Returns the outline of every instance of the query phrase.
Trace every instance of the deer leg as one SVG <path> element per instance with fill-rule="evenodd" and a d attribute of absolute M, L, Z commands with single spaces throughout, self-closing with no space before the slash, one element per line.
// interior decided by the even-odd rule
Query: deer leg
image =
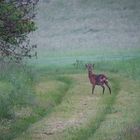
<path fill-rule="evenodd" d="M 110 92 L 111 95 L 111 89 L 107 82 L 105 84 L 108 88 Z"/>
<path fill-rule="evenodd" d="M 104 85 L 101 85 L 101 86 L 103 89 L 103 95 L 105 90 L 105 89 Z"/>
<path fill-rule="evenodd" d="M 93 84 L 92 89 L 92 93 L 93 95 L 94 91 L 95 86 Z"/>

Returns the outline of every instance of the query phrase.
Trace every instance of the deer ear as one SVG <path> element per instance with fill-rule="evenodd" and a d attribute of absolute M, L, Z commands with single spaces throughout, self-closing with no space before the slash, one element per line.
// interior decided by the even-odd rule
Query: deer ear
<path fill-rule="evenodd" d="M 95 64 L 91 65 L 94 67 Z"/>
<path fill-rule="evenodd" d="M 86 63 L 85 65 L 86 69 L 88 66 Z"/>

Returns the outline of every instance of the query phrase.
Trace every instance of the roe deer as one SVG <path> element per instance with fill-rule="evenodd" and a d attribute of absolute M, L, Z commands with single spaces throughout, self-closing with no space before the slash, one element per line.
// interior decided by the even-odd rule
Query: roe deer
<path fill-rule="evenodd" d="M 86 68 L 88 69 L 88 75 L 90 82 L 92 85 L 92 95 L 94 93 L 94 89 L 96 85 L 98 85 L 102 87 L 103 89 L 103 93 L 104 95 L 105 87 L 104 85 L 106 85 L 108 88 L 110 92 L 111 95 L 111 89 L 109 85 L 108 84 L 108 79 L 105 75 L 101 74 L 97 75 L 92 72 L 93 67 L 94 69 L 94 63 L 93 65 L 91 64 L 86 64 Z"/>

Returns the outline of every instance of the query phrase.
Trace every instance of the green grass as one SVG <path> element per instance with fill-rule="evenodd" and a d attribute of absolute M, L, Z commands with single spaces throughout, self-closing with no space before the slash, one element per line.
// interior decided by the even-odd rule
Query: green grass
<path fill-rule="evenodd" d="M 38 45 L 38 59 L 31 60 L 27 65 L 6 63 L 0 62 L 0 139 L 2 140 L 19 139 L 27 134 L 30 129 L 33 134 L 33 136 L 25 138 L 30 140 L 34 135 L 33 127 L 39 131 L 42 130 L 42 125 L 45 131 L 48 123 L 56 122 L 56 124 L 62 121 L 63 134 L 56 129 L 56 133 L 51 136 L 46 136 L 45 139 L 76 140 L 89 140 L 108 140 L 112 139 L 129 140 L 139 139 L 140 126 L 139 97 L 140 65 L 140 52 L 138 35 L 139 33 L 139 13 L 139 1 L 120 0 L 116 1 L 108 0 L 104 2 L 96 0 L 83 0 L 73 1 L 55 0 L 50 2 L 44 1 L 39 2 L 39 13 L 37 18 L 38 30 L 31 40 Z M 85 68 L 86 63 L 95 63 L 95 73 L 103 73 L 107 74 L 114 90 L 112 95 L 101 95 L 101 89 L 97 88 L 93 96 L 90 94 L 91 90 L 87 75 L 87 71 Z M 58 122 L 53 121 L 55 117 L 59 120 Z M 37 128 L 36 127 L 41 125 L 41 127 Z M 55 128 L 57 125 L 53 124 Z"/>
<path fill-rule="evenodd" d="M 31 85 L 33 80 L 32 81 L 32 76 L 30 76 L 30 74 L 22 69 L 23 67 L 19 65 L 19 69 L 18 66 L 13 64 L 14 65 L 9 66 L 5 64 L 5 68 L 4 66 L 1 70 L 1 74 L 0 78 L 1 84 L 0 82 L 1 89 L 0 93 L 1 99 L 1 106 L 2 108 L 0 110 L 0 119 L 10 117 L 14 117 L 13 110 L 14 106 L 18 104 L 19 106 L 22 105 L 27 104 L 31 104 L 30 98 L 34 97 L 33 96 L 32 88 L 29 86 Z M 7 115 L 6 113 L 7 111 Z"/>
<path fill-rule="evenodd" d="M 140 60 L 138 59 L 132 59 L 128 60 L 123 60 L 119 61 L 107 62 L 109 61 L 102 62 L 98 62 L 96 67 L 96 62 L 95 64 L 95 68 L 98 67 L 96 68 L 100 71 L 107 71 L 115 73 L 122 74 L 124 76 L 134 79 L 140 79 Z"/>
<path fill-rule="evenodd" d="M 31 70 L 32 72 L 31 68 L 27 67 L 23 65 L 11 63 L 5 63 L 1 62 L 0 64 L 1 68 L 0 79 L 0 85 L 1 89 L 0 94 L 0 125 L 1 123 L 0 132 L 0 139 L 4 140 L 6 139 L 10 139 L 16 135 L 20 131 L 25 130 L 29 124 L 25 123 L 23 126 L 23 123 L 17 123 L 22 121 L 26 122 L 23 118 L 19 118 L 16 114 L 17 114 L 17 109 L 19 110 L 22 108 L 26 108 L 27 106 L 32 107 L 34 104 L 35 99 L 34 92 L 32 89 L 32 86 L 34 82 L 34 80 Z M 17 126 L 17 131 L 14 131 Z"/>
<path fill-rule="evenodd" d="M 0 139 L 5 140 L 11 139 L 22 133 L 24 131 L 33 123 L 34 123 L 40 119 L 44 116 L 46 116 L 52 111 L 54 107 L 61 103 L 61 102 L 67 91 L 70 87 L 72 84 L 72 80 L 66 77 L 57 75 L 56 77 L 50 76 L 48 76 L 48 79 L 55 80 L 57 85 L 58 82 L 58 87 L 56 88 L 52 87 L 52 88 L 49 92 L 47 91 L 43 91 L 45 92 L 43 96 L 35 91 L 35 85 L 39 84 L 39 75 L 37 76 L 37 72 L 34 71 L 30 68 L 21 64 L 19 68 L 19 66 L 14 64 L 13 65 L 5 66 L 6 68 L 1 71 L 1 81 L 0 85 L 1 89 L 0 96 L 0 121 L 1 125 L 0 130 Z M 28 107 L 30 109 L 29 111 L 29 115 L 25 116 L 24 115 L 28 110 L 27 111 Z M 33 77 L 35 73 L 37 77 Z M 18 116 L 19 112 L 22 115 Z M 24 109 L 23 112 L 19 110 Z"/>
<path fill-rule="evenodd" d="M 97 105 L 97 115 L 92 118 L 92 117 L 85 123 L 81 126 L 77 126 L 69 127 L 65 129 L 63 134 L 56 133 L 51 139 L 55 139 L 55 138 L 59 139 L 68 140 L 97 139 L 101 140 L 105 136 L 106 139 L 110 139 L 113 137 L 125 139 L 129 139 L 127 137 L 133 137 L 133 125 L 136 126 L 140 124 L 139 117 L 139 101 L 136 99 L 139 99 L 138 95 L 139 91 L 138 86 L 136 88 L 134 82 L 139 82 L 139 72 L 140 66 L 139 59 L 130 59 L 132 60 L 115 61 L 111 62 L 109 61 L 95 62 L 95 73 L 106 73 L 110 78 L 112 84 L 113 90 L 113 95 L 109 95 L 101 98 Z M 42 98 L 47 98 L 43 101 L 49 100 L 54 101 L 54 110 L 50 113 L 56 117 L 58 113 L 61 117 L 71 118 L 72 114 L 73 110 L 74 106 L 79 105 L 74 101 L 81 98 L 85 98 L 87 96 L 81 97 L 82 91 L 86 90 L 87 93 L 87 87 L 83 88 L 81 84 L 84 77 L 83 73 L 87 72 L 86 71 L 84 65 L 84 61 L 83 64 L 76 67 L 73 65 L 67 66 L 53 67 L 38 69 L 40 75 L 46 83 L 46 85 L 50 85 L 57 88 L 57 84 L 59 85 L 60 89 L 58 88 L 61 92 L 60 94 L 56 91 L 50 92 L 52 96 L 48 95 L 42 95 Z M 75 83 L 73 89 L 68 88 L 69 90 L 63 99 L 64 92 L 60 90 L 63 87 L 59 82 L 59 84 L 55 82 L 57 80 L 71 85 L 71 82 L 66 77 L 71 77 Z M 112 126 L 111 122 L 115 124 L 115 117 L 111 117 L 116 111 L 117 113 L 119 109 L 124 116 L 117 118 L 117 126 L 114 131 L 110 127 Z M 120 104 L 124 99 L 125 106 L 129 108 L 128 110 L 124 110 L 123 106 L 115 107 L 115 106 Z M 129 105 L 129 102 L 126 101 L 132 99 L 134 103 L 132 109 Z M 130 113 L 132 112 L 138 116 L 136 117 L 132 116 L 134 121 L 131 121 Z M 125 134 L 129 133 L 128 131 L 132 131 L 131 136 Z M 46 80 L 45 75 L 48 75 L 48 82 Z M 106 126 L 104 125 L 109 121 L 110 124 Z M 80 75 L 76 79 L 74 78 L 76 75 Z M 56 99 L 60 103 L 55 104 Z M 126 82 L 125 84 L 125 80 L 128 81 L 130 80 L 130 83 Z M 50 80 L 53 80 L 52 83 L 49 83 Z M 48 120 L 51 119 L 48 115 Z M 123 129 L 122 133 L 119 131 Z M 110 122 L 108 119 L 108 115 L 109 116 Z M 107 129 L 104 133 L 104 129 Z M 31 137 L 28 139 L 32 139 L 32 135 Z M 80 87 L 75 88 L 79 85 Z M 133 92 L 133 95 L 130 93 Z M 132 83 L 132 87 L 130 86 Z M 127 94 L 124 92 L 128 92 Z M 94 62 L 89 62 L 92 63 Z M 61 95 L 62 92 L 62 97 Z"/>
<path fill-rule="evenodd" d="M 101 123 L 105 120 L 106 115 L 110 113 L 112 109 L 112 105 L 114 104 L 116 97 L 119 91 L 119 84 L 118 80 L 112 81 L 113 83 L 113 95 L 109 97 L 110 96 L 107 96 L 101 99 L 98 104 L 97 107 L 97 114 L 95 118 L 90 119 L 86 125 L 87 126 L 85 126 L 81 128 L 75 128 L 77 129 L 72 128 L 68 129 L 63 139 L 68 140 L 84 140 L 88 138 L 95 133 L 96 133 L 96 130 L 100 127 Z"/>
<path fill-rule="evenodd" d="M 135 131 L 137 127 L 138 129 L 139 127 L 140 122 L 139 119 L 138 120 L 140 114 L 139 109 L 139 87 L 138 83 L 134 83 L 136 84 L 134 85 L 131 84 L 136 80 L 131 80 L 120 78 L 120 89 L 119 94 L 118 94 L 116 99 L 115 104 L 112 105 L 112 109 L 110 114 L 107 114 L 105 119 L 100 126 L 96 133 L 92 135 L 89 139 L 90 140 L 94 140 L 94 139 L 98 140 L 105 139 L 116 139 L 114 140 L 121 139 L 137 139 L 139 135 L 139 129 L 136 130 L 138 131 Z"/>
<path fill-rule="evenodd" d="M 109 72 L 121 74 L 124 76 L 134 79 L 140 79 L 140 62 L 139 58 L 132 58 L 134 59 L 130 59 L 126 60 L 124 59 L 112 61 L 100 60 L 102 61 L 85 60 L 86 61 L 78 60 L 78 59 L 73 61 L 73 63 L 69 64 L 65 63 L 61 65 L 61 63 L 60 62 L 59 66 L 55 65 L 51 65 L 43 67 L 39 67 L 37 68 L 40 74 L 40 76 L 51 74 L 52 75 L 63 74 L 82 73 L 86 71 L 85 63 L 86 64 L 88 63 L 95 64 L 95 71 L 96 73 L 103 72 Z"/>
<path fill-rule="evenodd" d="M 30 68 L 24 67 L 24 71 L 21 67 L 16 66 L 16 65 L 9 68 L 5 68 L 6 70 L 1 71 L 1 83 L 0 81 L 1 93 L 0 91 L 1 101 L 0 114 L 2 126 L 1 129 L 1 139 L 10 139 L 17 136 L 23 132 L 32 124 L 36 122 L 42 118 L 42 117 L 47 116 L 53 112 L 55 112 L 60 109 L 55 107 L 64 102 L 69 96 L 72 96 L 77 93 L 69 94 L 68 90 L 74 87 L 72 86 L 78 83 L 72 78 L 68 77 L 68 75 L 72 75 L 79 74 L 81 75 L 86 72 L 85 65 L 86 62 L 82 62 L 82 64 L 78 63 L 78 67 L 74 65 L 68 65 L 56 67 L 50 66 L 52 67 L 40 68 L 34 70 L 34 71 Z M 113 85 L 114 89 L 114 95 L 108 98 L 108 96 L 101 100 L 99 104 L 105 104 L 105 108 L 99 110 L 98 114 L 95 119 L 90 119 L 86 127 L 84 127 L 68 130 L 66 133 L 66 138 L 68 133 L 68 139 L 82 139 L 89 137 L 99 129 L 101 123 L 105 121 L 106 115 L 110 113 L 110 109 L 112 105 L 115 101 L 119 86 L 117 86 L 118 80 L 114 79 L 116 80 L 112 80 Z M 111 61 L 94 62 L 90 61 L 90 63 L 95 63 L 95 69 L 96 73 L 101 73 L 100 72 L 109 74 L 110 73 L 114 73 L 118 75 L 132 79 L 139 81 L 139 69 L 140 71 L 139 59 L 130 59 L 132 60 L 117 61 L 109 62 Z M 27 108 L 27 107 L 31 108 L 30 115 L 25 117 L 17 117 L 16 114 L 21 108 Z M 8 130 L 5 134 L 5 129 L 3 129 L 5 125 Z M 63 104 L 62 110 L 66 110 L 64 108 L 65 104 Z M 2 123 L 5 118 L 7 120 Z M 126 131 L 130 131 L 129 127 Z M 139 123 L 139 120 L 135 122 Z M 33 76 L 35 73 L 35 77 Z"/>

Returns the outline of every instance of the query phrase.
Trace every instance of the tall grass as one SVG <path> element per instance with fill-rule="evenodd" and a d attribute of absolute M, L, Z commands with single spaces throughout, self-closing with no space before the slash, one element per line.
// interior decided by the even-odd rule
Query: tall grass
<path fill-rule="evenodd" d="M 53 74 L 51 75 L 64 74 L 81 73 L 86 72 L 85 64 L 88 63 L 95 64 L 94 71 L 95 73 L 102 72 L 110 72 L 123 75 L 124 76 L 134 79 L 140 79 L 140 62 L 139 58 L 137 58 L 133 59 L 125 60 L 125 59 L 113 61 L 104 61 L 106 60 L 98 61 L 88 61 L 74 60 L 76 61 L 70 64 L 65 64 L 57 66 L 54 65 L 46 67 L 40 68 L 38 68 L 39 73 L 43 76 L 44 75 Z"/>
<path fill-rule="evenodd" d="M 17 110 L 19 110 L 23 108 L 30 107 L 34 106 L 35 97 L 33 93 L 32 86 L 34 82 L 34 78 L 33 71 L 28 67 L 22 64 L 20 64 L 1 62 L 0 64 L 0 70 L 1 68 L 0 75 L 0 89 L 1 87 L 0 94 L 0 139 L 5 140 L 10 139 L 16 135 L 17 133 L 18 132 L 14 131 L 13 126 L 15 126 L 19 129 L 16 130 L 20 130 L 25 128 L 25 124 L 24 126 L 16 122 L 21 121 L 25 118 L 21 118 L 16 115 Z"/>
<path fill-rule="evenodd" d="M 5 140 L 11 139 L 15 137 L 20 134 L 27 129 L 29 125 L 35 122 L 40 119 L 44 116 L 48 115 L 53 109 L 56 105 L 60 104 L 63 99 L 63 98 L 72 84 L 72 80 L 68 78 L 63 76 L 59 76 L 56 74 L 48 76 L 50 79 L 62 82 L 63 83 L 65 83 L 57 89 L 55 89 L 52 93 L 51 91 L 42 97 L 45 101 L 46 106 L 45 107 L 41 105 L 40 106 L 41 101 L 39 96 L 35 93 L 34 86 L 40 81 L 43 73 L 41 74 L 40 75 L 40 71 L 38 71 L 25 65 L 19 64 L 8 64 L 2 63 L 1 65 L 0 86 L 1 87 L 0 96 L 0 139 Z M 25 109 L 25 114 L 27 112 L 26 107 L 27 109 L 29 108 L 29 114 L 30 115 L 24 116 L 24 112 L 23 112 L 19 110 Z M 17 114 L 19 111 L 21 114 L 19 117 Z"/>
<path fill-rule="evenodd" d="M 140 60 L 138 59 L 132 59 L 128 60 L 114 61 L 112 61 L 114 62 L 106 61 L 96 63 L 95 67 L 98 67 L 96 68 L 102 71 L 107 71 L 115 73 L 122 74 L 130 78 L 136 79 L 140 79 Z"/>
<path fill-rule="evenodd" d="M 33 75 L 28 71 L 30 70 L 21 65 L 13 64 L 7 65 L 2 63 L 3 67 L 1 65 L 0 82 L 1 80 L 0 87 L 1 85 L 0 97 L 1 95 L 0 102 L 0 119 L 4 118 L 15 117 L 13 116 L 14 114 L 13 109 L 16 105 L 20 106 L 30 104 L 32 104 L 32 102 L 31 98 L 33 98 L 32 89 L 31 84 L 32 86 L 33 79 Z"/>

